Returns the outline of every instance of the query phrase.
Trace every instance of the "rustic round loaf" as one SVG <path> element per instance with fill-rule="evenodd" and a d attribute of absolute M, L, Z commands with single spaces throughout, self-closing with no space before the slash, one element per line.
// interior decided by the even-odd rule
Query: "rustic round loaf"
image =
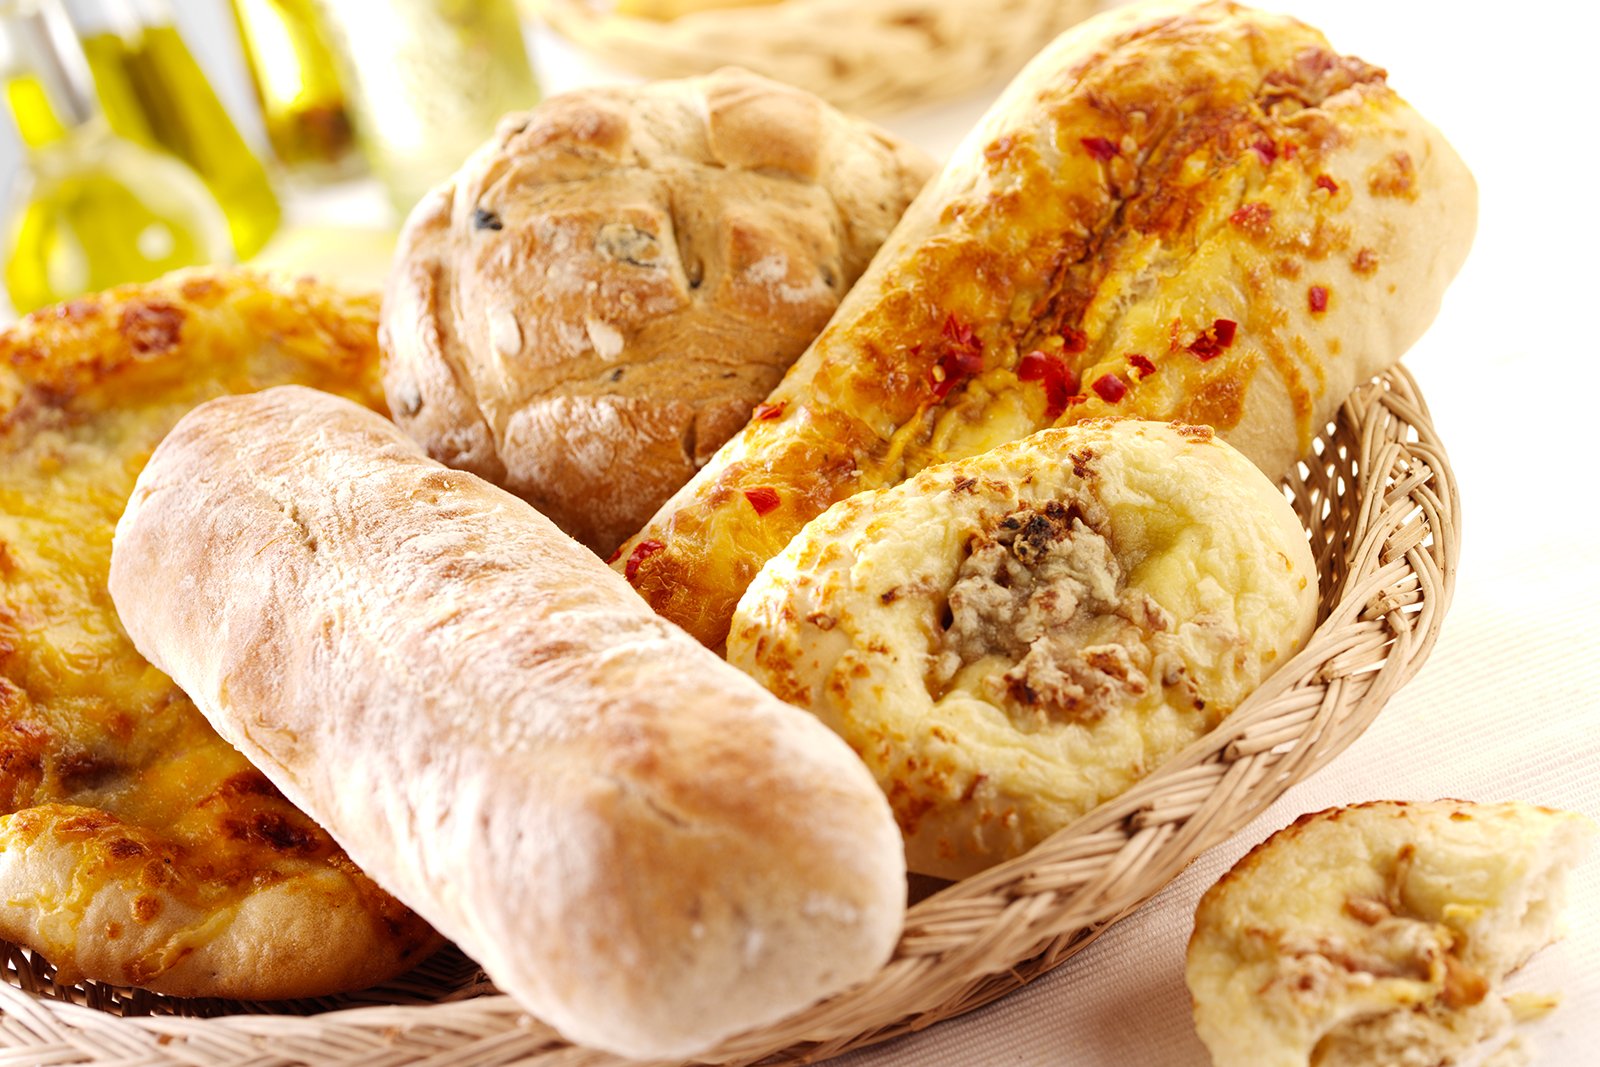
<path fill-rule="evenodd" d="M 504 120 L 495 138 L 415 208 L 403 233 L 382 313 L 386 389 L 396 420 L 437 459 L 487 478 L 525 498 L 588 547 L 605 555 L 635 530 L 737 430 L 817 334 L 931 172 L 931 162 L 881 130 L 843 115 L 807 93 L 731 68 L 702 78 L 572 92 Z"/>
<path fill-rule="evenodd" d="M 919 873 L 957 879 L 1014 856 L 1121 792 L 1214 727 L 1312 633 L 1318 578 L 1306 537 L 1287 501 L 1259 470 L 1207 428 L 1130 420 L 1098 420 L 1040 433 L 967 460 L 934 466 L 895 487 L 850 496 L 813 521 L 756 576 L 735 613 L 726 656 L 785 700 L 814 711 L 861 754 L 888 795 L 906 839 L 908 865 Z"/>

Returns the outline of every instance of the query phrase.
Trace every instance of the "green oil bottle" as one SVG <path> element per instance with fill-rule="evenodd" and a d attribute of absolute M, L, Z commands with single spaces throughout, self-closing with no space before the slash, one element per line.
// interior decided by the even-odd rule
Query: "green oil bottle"
<path fill-rule="evenodd" d="M 6 252 L 3 277 L 13 308 L 20 313 L 121 283 L 148 280 L 179 267 L 232 259 L 226 219 L 205 186 L 184 163 L 113 133 L 95 98 L 86 61 L 58 0 L 0 0 L 0 107 L 11 117 L 24 149 L 23 168 L 14 182 L 3 226 Z"/>
<path fill-rule="evenodd" d="M 68 0 L 67 9 L 79 34 L 101 104 L 113 131 L 131 140 L 170 151 L 198 173 L 224 211 L 238 258 L 247 259 L 262 248 L 281 223 L 281 207 L 264 165 L 246 143 L 179 33 L 171 5 L 164 0 Z"/>
<path fill-rule="evenodd" d="M 357 144 L 348 102 L 322 20 L 313 0 L 231 0 L 232 10 L 273 153 L 290 177 L 311 184 L 341 181 L 365 172 L 365 163 Z"/>

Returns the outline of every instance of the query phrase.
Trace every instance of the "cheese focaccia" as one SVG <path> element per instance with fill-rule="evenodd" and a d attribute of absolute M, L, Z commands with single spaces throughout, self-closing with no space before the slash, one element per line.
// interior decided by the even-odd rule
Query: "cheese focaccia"
<path fill-rule="evenodd" d="M 110 291 L 37 312 L 0 336 L 0 936 L 45 955 L 65 981 L 83 977 L 182 995 L 270 998 L 316 995 L 368 985 L 404 970 L 439 943 L 431 930 L 361 874 L 331 839 L 215 733 L 176 685 L 137 654 L 121 628 L 106 586 L 113 530 L 140 470 L 154 447 L 183 414 L 206 398 L 288 382 L 310 383 L 380 409 L 375 297 L 347 296 L 311 282 L 286 284 L 235 271 L 204 271 Z"/>
<path fill-rule="evenodd" d="M 1201 898 L 1188 951 L 1187 976 L 1198 1030 L 1217 1067 L 1434 1067 L 1452 1062 L 1479 1041 L 1504 1029 L 1512 1016 L 1497 988 L 1502 979 L 1559 936 L 1567 871 L 1587 850 L 1597 828 L 1584 816 L 1517 803 L 1479 804 L 1442 799 L 1432 803 L 1375 802 L 1306 815 L 1253 850 Z"/>
<path fill-rule="evenodd" d="M 1211 425 L 1275 480 L 1291 470 L 1352 388 L 1392 364 L 1431 322 L 1475 230 L 1476 189 L 1464 165 L 1440 134 L 1388 87 L 1383 70 L 1333 51 L 1318 32 L 1294 20 L 1221 2 L 1191 7 L 1136 7 L 1092 19 L 1060 37 L 1021 74 L 912 206 L 822 333 L 745 428 L 621 550 L 616 565 L 656 609 L 715 647 L 723 642 L 735 602 L 761 566 L 828 505 L 853 493 L 896 483 L 933 463 L 973 455 L 1047 426 L 1112 415 Z"/>
<path fill-rule="evenodd" d="M 890 798 L 905 837 L 912 871 L 957 879 L 1021 852 L 1126 788 L 1215 726 L 1312 632 L 1317 602 L 1316 564 L 1293 509 L 1263 474 L 1206 428 L 1126 420 L 1100 420 L 1042 432 L 971 459 L 931 467 L 896 487 L 858 494 L 829 508 L 762 570 L 739 604 L 728 639 L 727 657 L 789 702 L 812 709 L 861 754 Z"/>

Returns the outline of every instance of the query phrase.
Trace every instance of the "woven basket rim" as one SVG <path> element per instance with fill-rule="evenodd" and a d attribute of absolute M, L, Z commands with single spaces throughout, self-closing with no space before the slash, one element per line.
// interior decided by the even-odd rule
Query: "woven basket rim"
<path fill-rule="evenodd" d="M 1455 478 L 1410 371 L 1397 367 L 1352 394 L 1301 469 L 1283 483 L 1307 530 L 1324 584 L 1317 628 L 1309 642 L 1212 732 L 1116 798 L 1023 855 L 911 903 L 895 957 L 871 980 L 777 1024 L 730 1040 L 698 1062 L 735 1064 L 816 1062 L 980 1007 L 1058 965 L 1169 882 L 1201 852 L 1236 833 L 1292 785 L 1318 770 L 1359 736 L 1390 696 L 1419 670 L 1436 640 L 1453 591 L 1460 538 Z M 472 963 L 450 949 L 400 981 L 350 997 L 276 1004 L 184 1001 L 95 983 L 56 986 L 49 965 L 14 945 L 0 943 L 7 967 L 0 986 L 0 1063 L 17 1062 L 6 1051 L 52 1052 L 50 1063 L 233 1064 L 370 1061 L 399 1065 L 469 1058 L 479 1064 L 622 1064 L 616 1057 L 571 1046 L 490 985 Z"/>

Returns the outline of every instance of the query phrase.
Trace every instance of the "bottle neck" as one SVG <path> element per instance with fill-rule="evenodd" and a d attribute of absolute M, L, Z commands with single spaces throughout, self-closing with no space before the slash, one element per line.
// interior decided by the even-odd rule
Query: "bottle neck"
<path fill-rule="evenodd" d="M 73 131 L 92 124 L 100 115 L 87 62 L 58 0 L 0 0 L 0 85 L 5 109 L 10 113 L 25 146 L 37 147 L 61 140 Z"/>

